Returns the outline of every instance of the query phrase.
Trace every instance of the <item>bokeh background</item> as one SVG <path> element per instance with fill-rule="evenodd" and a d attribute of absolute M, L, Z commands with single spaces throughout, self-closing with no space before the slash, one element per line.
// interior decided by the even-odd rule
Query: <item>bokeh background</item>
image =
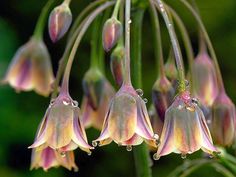
<path fill-rule="evenodd" d="M 27 148 L 33 141 L 37 127 L 49 103 L 49 99 L 38 95 L 33 92 L 21 93 L 16 93 L 13 89 L 6 85 L 0 87 L 0 177 L 70 177 L 76 176 L 87 177 L 111 177 L 135 177 L 135 170 L 132 152 L 127 152 L 125 149 L 114 144 L 96 149 L 91 156 L 79 150 L 76 150 L 76 162 L 80 170 L 76 173 L 68 171 L 62 168 L 51 169 L 45 174 L 42 169 L 29 171 L 31 151 Z M 234 102 L 236 101 L 236 51 L 236 0 L 197 0 L 202 17 L 214 45 L 222 71 L 226 89 L 228 93 Z M 0 79 L 2 79 L 13 56 L 18 47 L 28 41 L 34 29 L 39 14 L 46 0 L 0 0 Z M 148 12 L 145 16 L 143 32 L 145 34 L 143 38 L 143 76 L 145 79 L 143 84 L 145 97 L 149 100 L 148 105 L 150 105 L 151 88 L 156 78 L 155 63 L 153 52 L 152 38 L 150 22 Z M 71 78 L 71 93 L 72 97 L 80 102 L 82 97 L 81 78 L 89 66 L 90 52 L 89 37 L 90 33 L 87 33 L 78 51 L 74 65 Z M 153 171 L 154 177 L 164 177 L 175 168 L 184 162 L 179 155 L 174 154 L 162 158 L 158 161 L 154 162 Z M 197 27 L 191 15 L 175 0 L 168 0 L 169 4 L 173 5 L 185 22 L 192 39 L 195 52 L 197 52 Z M 53 45 L 50 40 L 47 31 L 45 30 L 45 40 L 50 52 L 55 72 L 56 70 L 58 61 L 63 54 L 66 38 Z M 72 0 L 71 6 L 74 17 L 89 3 L 89 0 Z M 221 177 L 213 169 L 205 167 L 192 176 L 198 176 Z M 165 56 L 167 56 L 169 48 L 168 36 L 162 21 L 162 26 Z M 96 130 L 90 129 L 87 131 L 90 142 L 100 134 Z M 109 68 L 108 55 L 106 60 L 107 76 L 113 84 Z M 197 153 L 189 158 L 195 158 L 201 154 Z"/>

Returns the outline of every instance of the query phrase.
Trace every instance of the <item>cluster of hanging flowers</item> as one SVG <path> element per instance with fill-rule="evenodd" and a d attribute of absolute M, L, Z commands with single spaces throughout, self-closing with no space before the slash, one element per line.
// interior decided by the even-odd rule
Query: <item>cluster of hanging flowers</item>
<path fill-rule="evenodd" d="M 129 151 L 135 146 L 145 142 L 155 150 L 154 159 L 158 159 L 173 152 L 178 153 L 184 158 L 188 155 L 201 149 L 206 153 L 212 156 L 219 152 L 212 142 L 223 147 L 232 145 L 235 139 L 235 106 L 225 92 L 223 81 L 217 61 L 204 29 L 200 38 L 200 50 L 196 58 L 190 57 L 189 68 L 190 86 L 185 78 L 182 56 L 175 32 L 167 10 L 172 14 L 176 15 L 174 10 L 160 0 L 150 0 L 149 5 L 152 12 L 152 20 L 155 31 L 154 40 L 158 47 L 156 57 L 158 61 L 158 76 L 153 86 L 152 93 L 153 104 L 148 112 L 145 100 L 141 89 L 136 89 L 132 86 L 130 67 L 130 22 L 131 4 L 130 0 L 117 0 L 97 3 L 93 5 L 89 13 L 82 12 L 83 14 L 71 29 L 70 38 L 64 54 L 61 60 L 56 78 L 54 78 L 49 54 L 42 38 L 44 27 L 42 23 L 52 5 L 51 1 L 44 7 L 34 34 L 29 41 L 18 50 L 9 67 L 3 82 L 8 83 L 18 91 L 26 91 L 33 90 L 42 95 L 47 96 L 52 92 L 51 100 L 37 131 L 35 141 L 29 148 L 32 148 L 31 168 L 37 168 L 42 167 L 45 171 L 52 167 L 62 166 L 68 169 L 79 170 L 74 161 L 74 150 L 78 148 L 90 154 L 97 145 L 101 146 L 109 144 L 113 141 L 120 146 L 126 146 Z M 82 85 L 84 93 L 80 110 L 78 102 L 72 99 L 69 93 L 69 80 L 70 72 L 76 51 L 85 32 L 96 17 L 112 5 L 115 5 L 112 15 L 109 19 L 99 19 L 104 25 L 101 31 L 95 24 L 92 39 L 91 66 L 84 76 Z M 54 8 L 49 16 L 48 29 L 51 40 L 55 43 L 65 35 L 69 29 L 72 21 L 72 14 L 69 7 L 70 0 L 66 0 L 61 4 Z M 164 58 L 162 52 L 160 28 L 157 14 L 160 13 L 163 17 L 171 39 L 172 47 L 168 61 L 164 65 Z M 117 92 L 106 78 L 101 65 L 102 55 L 98 49 L 101 45 L 107 53 L 111 51 L 110 68 L 116 84 L 120 88 Z M 85 131 L 89 126 L 101 130 L 100 136 L 89 145 L 87 139 Z M 211 52 L 211 58 L 208 53 L 209 48 Z M 97 36 L 97 31 L 101 32 Z"/>

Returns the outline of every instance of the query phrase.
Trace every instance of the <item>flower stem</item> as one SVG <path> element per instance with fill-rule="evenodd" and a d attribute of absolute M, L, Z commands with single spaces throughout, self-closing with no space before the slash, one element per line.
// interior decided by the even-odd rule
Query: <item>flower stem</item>
<path fill-rule="evenodd" d="M 235 177 L 235 175 L 234 175 L 226 168 L 222 165 L 217 163 L 213 163 L 215 164 L 210 165 L 216 169 L 216 171 L 220 173 L 226 177 Z"/>
<path fill-rule="evenodd" d="M 43 8 L 41 12 L 37 22 L 36 25 L 33 35 L 35 38 L 36 39 L 41 40 L 43 36 L 43 33 L 45 26 L 48 16 L 50 10 L 52 6 L 56 1 L 57 0 L 49 0 Z"/>
<path fill-rule="evenodd" d="M 165 75 L 164 66 L 164 61 L 162 47 L 161 33 L 160 28 L 159 18 L 157 12 L 155 8 L 155 6 L 152 1 L 153 0 L 149 0 L 150 4 L 150 10 L 151 18 L 153 25 L 153 33 L 155 37 L 154 44 L 155 57 L 156 59 L 158 74 L 158 78 L 159 76 L 163 77 Z"/>
<path fill-rule="evenodd" d="M 105 3 L 100 6 L 88 17 L 87 18 L 85 22 L 80 25 L 82 25 L 81 28 L 71 50 L 68 60 L 65 70 L 63 79 L 62 83 L 62 87 L 61 91 L 64 92 L 68 92 L 69 78 L 71 69 L 76 52 L 82 38 L 88 28 L 93 21 L 97 16 L 99 14 L 104 10 L 114 4 L 114 1 L 109 2 Z"/>
<path fill-rule="evenodd" d="M 117 0 L 116 3 L 112 16 L 112 17 L 117 18 L 119 10 L 121 0 Z"/>
<path fill-rule="evenodd" d="M 180 0 L 185 6 L 192 14 L 195 18 L 198 23 L 199 26 L 201 30 L 206 41 L 208 47 L 216 69 L 218 85 L 219 85 L 219 89 L 220 91 L 224 91 L 225 90 L 223 81 L 220 69 L 216 55 L 216 54 L 210 39 L 205 27 L 199 15 L 191 5 L 185 0 Z"/>
<path fill-rule="evenodd" d="M 178 41 L 177 37 L 174 30 L 173 25 L 170 19 L 167 14 L 166 9 L 163 4 L 162 0 L 155 0 L 157 7 L 160 11 L 166 24 L 168 30 L 172 45 L 175 56 L 176 63 L 177 67 L 179 80 L 178 91 L 181 92 L 185 91 L 186 87 L 185 84 L 185 80 L 184 69 L 182 56 Z"/>
<path fill-rule="evenodd" d="M 142 24 L 143 20 L 144 10 L 143 8 L 137 7 L 133 13 L 132 14 L 132 19 L 131 36 L 132 48 L 131 52 L 132 72 L 132 82 L 135 88 L 141 88 L 142 86 L 141 71 L 141 54 Z M 133 150 L 136 169 L 137 177 L 152 177 L 152 174 L 150 166 L 151 166 L 151 161 L 147 145 L 143 143 L 142 145 L 136 146 Z"/>
<path fill-rule="evenodd" d="M 131 0 L 126 0 L 125 3 L 125 75 L 123 84 L 126 85 L 131 85 L 130 70 L 130 25 L 131 21 L 130 17 L 131 9 Z"/>
<path fill-rule="evenodd" d="M 192 77 L 193 75 L 194 54 L 193 49 L 191 43 L 191 41 L 189 37 L 188 32 L 183 22 L 179 16 L 174 9 L 169 6 L 166 3 L 165 5 L 171 14 L 173 18 L 177 25 L 182 37 L 186 52 L 188 60 L 189 66 L 190 76 L 190 81 L 191 89 L 192 93 L 194 93 L 194 89 L 193 91 L 194 85 L 194 81 Z"/>
<path fill-rule="evenodd" d="M 97 32 L 99 28 L 100 17 L 99 17 L 95 20 L 94 21 L 92 28 L 91 44 L 91 60 L 90 67 L 93 67 L 98 68 L 99 66 L 99 62 L 98 53 L 97 48 L 98 50 L 98 40 L 100 36 L 98 35 L 101 35 Z"/>
<path fill-rule="evenodd" d="M 91 2 L 87 7 L 86 6 L 83 10 L 78 16 L 75 20 L 72 26 L 68 36 L 68 39 L 70 39 L 73 35 L 79 25 L 84 17 L 92 10 L 97 6 L 105 2 L 107 0 L 97 0 L 93 2 Z"/>

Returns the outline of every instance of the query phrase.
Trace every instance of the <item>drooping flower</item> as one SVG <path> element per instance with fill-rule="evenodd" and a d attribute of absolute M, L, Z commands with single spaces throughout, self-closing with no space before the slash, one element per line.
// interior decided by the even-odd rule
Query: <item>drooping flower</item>
<path fill-rule="evenodd" d="M 37 93 L 46 96 L 48 96 L 51 91 L 51 84 L 53 83 L 54 79 L 50 58 L 48 51 L 43 41 L 36 39 L 33 36 L 26 44 L 19 48 L 14 57 L 9 67 L 5 77 L 2 83 L 8 83 L 14 88 L 18 91 L 29 91 L 34 89 Z"/>
<path fill-rule="evenodd" d="M 56 150 L 53 149 L 49 147 L 46 147 L 48 148 L 38 150 L 37 148 L 32 150 L 31 163 L 31 169 L 37 169 L 41 167 L 45 171 L 47 171 L 49 168 L 62 166 L 68 169 L 69 170 L 74 169 L 74 171 L 78 171 L 78 167 L 76 165 L 74 161 L 74 155 L 73 151 L 69 151 L 62 154 L 61 154 Z"/>
<path fill-rule="evenodd" d="M 174 88 L 173 88 L 171 83 L 169 81 L 165 76 L 160 76 L 155 83 L 152 89 L 152 97 L 155 108 L 158 115 L 162 121 L 164 121 L 165 113 L 167 109 L 171 104 L 173 100 L 175 92 Z"/>
<path fill-rule="evenodd" d="M 108 111 L 105 118 L 102 131 L 99 138 L 92 142 L 95 146 L 98 141 L 100 146 L 108 144 L 112 141 L 116 142 L 119 145 L 127 146 L 129 150 L 131 146 L 137 145 L 141 144 L 144 140 L 152 146 L 156 147 L 158 136 L 153 132 L 150 121 L 147 111 L 145 103 L 141 97 L 137 93 L 132 86 L 124 84 L 116 94 L 112 100 Z"/>
<path fill-rule="evenodd" d="M 212 107 L 212 117 L 210 125 L 211 125 L 211 131 L 212 137 L 215 143 L 224 146 L 228 146 L 232 145 L 233 142 L 235 137 L 235 126 L 234 128 L 235 122 L 235 106 L 228 96 L 226 94 L 224 91 L 221 91 L 214 101 Z"/>
<path fill-rule="evenodd" d="M 116 19 L 118 18 L 113 17 L 109 19 L 105 22 L 103 29 L 102 38 L 103 43 L 103 47 L 106 52 L 109 52 L 114 46 L 122 35 L 122 26 L 121 22 Z"/>
<path fill-rule="evenodd" d="M 62 154 L 68 151 L 72 151 L 78 147 L 87 152 L 90 153 L 91 146 L 87 144 L 87 138 L 83 127 L 80 121 L 80 110 L 78 107 L 78 103 L 71 98 L 68 94 L 61 92 L 57 98 L 52 102 L 47 110 L 42 122 L 39 127 L 39 129 L 35 141 L 29 148 L 45 149 L 45 148 L 49 147 L 57 151 Z"/>
<path fill-rule="evenodd" d="M 156 154 L 154 154 L 154 159 L 158 159 L 162 156 L 167 155 L 173 152 L 182 154 L 183 159 L 187 154 L 190 154 L 200 149 L 204 150 L 203 151 L 212 155 L 217 151 L 212 142 L 212 139 L 208 127 L 203 114 L 201 110 L 195 101 L 195 99 L 191 98 L 189 91 L 185 91 L 176 96 L 174 101 L 167 111 L 166 111 L 164 124 L 162 132 L 160 139 L 160 146 L 158 149 Z"/>
<path fill-rule="evenodd" d="M 123 82 L 124 68 L 124 47 L 122 46 L 117 46 L 114 50 L 111 55 L 110 66 L 113 77 L 117 85 L 121 86 Z"/>
<path fill-rule="evenodd" d="M 194 86 L 193 84 L 194 90 L 196 95 L 204 105 L 209 106 L 207 107 L 211 106 L 218 93 L 218 89 L 217 82 L 216 72 L 213 64 L 212 61 L 208 55 L 206 51 L 201 51 L 198 55 L 194 61 L 193 68 L 193 73 L 192 77 L 194 81 Z"/>
<path fill-rule="evenodd" d="M 89 127 L 91 126 L 97 129 L 101 130 L 102 128 L 102 127 L 106 113 L 107 112 L 109 107 L 110 101 L 115 94 L 115 92 L 113 88 L 110 83 L 106 80 L 105 79 L 104 86 L 104 91 L 97 94 L 101 94 L 101 100 L 96 110 L 93 107 L 88 100 L 88 96 L 84 96 L 81 107 L 82 115 L 82 120 L 81 118 L 82 123 L 85 127 Z"/>
<path fill-rule="evenodd" d="M 49 35 L 52 41 L 55 42 L 56 42 L 63 37 L 68 30 L 71 24 L 72 20 L 72 14 L 70 9 L 68 3 L 63 2 L 62 4 L 54 8 L 52 12 L 50 13 L 48 25 Z"/>

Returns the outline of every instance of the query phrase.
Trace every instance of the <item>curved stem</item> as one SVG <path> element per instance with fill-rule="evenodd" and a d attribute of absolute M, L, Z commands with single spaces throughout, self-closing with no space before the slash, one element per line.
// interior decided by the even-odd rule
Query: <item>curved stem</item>
<path fill-rule="evenodd" d="M 208 34 L 204 25 L 200 17 L 191 5 L 185 0 L 180 0 L 185 6 L 193 15 L 198 23 L 201 30 L 206 41 L 210 53 L 215 65 L 217 75 L 217 79 L 220 91 L 225 91 L 223 81 L 220 69 L 217 58 L 215 52 L 215 51 L 212 44 Z"/>
<path fill-rule="evenodd" d="M 226 177 L 235 177 L 235 175 L 233 175 L 230 171 L 220 164 L 216 163 L 215 163 L 210 166 L 214 167 L 216 170 L 216 171 L 222 174 Z"/>
<path fill-rule="evenodd" d="M 75 41 L 70 54 L 69 57 L 65 70 L 63 79 L 62 83 L 62 87 L 61 91 L 66 93 L 68 92 L 69 78 L 72 65 L 74 58 L 75 55 L 78 47 L 83 36 L 90 25 L 96 17 L 99 14 L 104 10 L 110 6 L 114 4 L 114 1 L 109 2 L 105 3 L 96 9 L 87 19 L 87 20 L 82 27 Z"/>
<path fill-rule="evenodd" d="M 150 12 L 153 25 L 153 31 L 155 38 L 154 43 L 155 49 L 154 47 L 155 53 L 156 62 L 157 64 L 158 76 L 164 77 L 165 73 L 164 68 L 164 61 L 162 47 L 161 33 L 160 29 L 160 25 L 158 15 L 156 11 L 155 6 L 152 1 L 153 0 L 149 0 L 150 4 Z"/>
<path fill-rule="evenodd" d="M 35 38 L 36 39 L 41 40 L 43 36 L 43 32 L 45 27 L 46 21 L 48 17 L 49 11 L 56 0 L 49 0 L 43 8 L 38 19 L 33 35 Z"/>
<path fill-rule="evenodd" d="M 131 68 L 132 74 L 132 82 L 135 88 L 142 88 L 141 67 L 141 62 L 142 46 L 141 48 L 142 40 L 142 29 L 143 23 L 144 9 L 140 7 L 137 7 L 132 13 L 131 40 L 132 44 L 131 45 L 131 54 L 132 70 Z M 136 146 L 133 150 L 134 157 L 137 176 L 138 177 L 152 177 L 151 166 L 151 160 L 149 155 L 149 151 L 147 145 L 143 143 L 142 145 Z"/>
<path fill-rule="evenodd" d="M 167 27 L 171 41 L 173 49 L 175 56 L 176 63 L 177 67 L 179 80 L 178 91 L 181 92 L 185 91 L 186 87 L 185 84 L 185 80 L 184 69 L 182 56 L 178 41 L 176 36 L 175 31 L 173 27 L 173 25 L 167 14 L 166 10 L 162 1 L 163 0 L 155 0 L 157 8 L 159 9 L 162 15 Z"/>
<path fill-rule="evenodd" d="M 100 36 L 99 35 L 101 34 L 97 33 L 97 32 L 99 28 L 100 18 L 98 17 L 94 22 L 92 31 L 91 44 L 91 60 L 90 67 L 97 67 L 95 68 L 99 67 L 99 62 L 98 53 L 97 48 L 98 50 L 98 40 Z"/>
<path fill-rule="evenodd" d="M 119 10 L 121 0 L 117 0 L 116 3 L 112 16 L 112 17 L 117 18 Z"/>
<path fill-rule="evenodd" d="M 179 16 L 174 9 L 169 6 L 166 3 L 165 5 L 170 12 L 177 25 L 179 29 L 184 43 L 187 56 L 189 65 L 190 75 L 190 81 L 191 89 L 192 93 L 194 93 L 194 89 L 193 91 L 194 85 L 194 81 L 192 77 L 193 75 L 193 70 L 194 54 L 190 38 L 189 37 L 188 32 L 183 22 Z"/>
<path fill-rule="evenodd" d="M 131 0 L 126 0 L 125 7 L 125 75 L 123 84 L 127 85 L 131 85 L 130 70 L 130 25 L 131 21 L 130 17 L 131 9 Z"/>
<path fill-rule="evenodd" d="M 75 20 L 73 25 L 70 30 L 68 37 L 69 40 L 73 35 L 79 25 L 83 19 L 86 15 L 87 14 L 97 6 L 102 3 L 106 2 L 108 0 L 97 0 L 93 2 L 88 5 L 78 16 Z"/>

